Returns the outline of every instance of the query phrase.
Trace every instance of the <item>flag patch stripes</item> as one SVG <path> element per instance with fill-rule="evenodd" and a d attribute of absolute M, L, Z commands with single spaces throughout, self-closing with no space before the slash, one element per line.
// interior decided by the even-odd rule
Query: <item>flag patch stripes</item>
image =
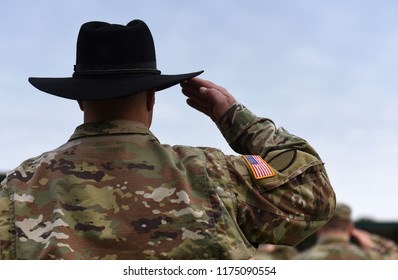
<path fill-rule="evenodd" d="M 271 177 L 275 175 L 274 171 L 262 157 L 257 155 L 244 155 L 242 156 L 248 165 L 252 172 L 252 173 L 256 179 L 261 179 Z"/>

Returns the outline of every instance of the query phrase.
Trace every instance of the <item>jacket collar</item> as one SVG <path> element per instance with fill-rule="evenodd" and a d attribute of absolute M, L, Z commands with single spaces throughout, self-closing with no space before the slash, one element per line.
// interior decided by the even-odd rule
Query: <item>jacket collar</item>
<path fill-rule="evenodd" d="M 148 128 L 143 124 L 139 122 L 126 120 L 115 120 L 113 121 L 106 121 L 85 123 L 77 127 L 72 135 L 69 140 L 70 141 L 81 138 L 98 136 L 109 135 L 134 134 L 150 135 L 156 138 Z"/>

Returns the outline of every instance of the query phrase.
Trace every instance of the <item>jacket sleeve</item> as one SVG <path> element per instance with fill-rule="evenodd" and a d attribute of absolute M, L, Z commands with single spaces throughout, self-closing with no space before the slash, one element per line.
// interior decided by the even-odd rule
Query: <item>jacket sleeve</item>
<path fill-rule="evenodd" d="M 227 162 L 231 178 L 231 186 L 237 201 L 237 222 L 243 233 L 250 242 L 255 244 L 264 243 L 291 245 L 296 245 L 326 223 L 334 213 L 336 198 L 322 161 L 317 153 L 305 140 L 289 133 L 284 128 L 277 128 L 271 120 L 264 118 L 259 118 L 241 104 L 234 104 L 226 113 L 218 124 L 219 129 L 233 150 L 243 156 L 229 156 Z M 257 174 L 255 164 L 249 160 L 254 156 L 258 156 L 265 160 L 262 164 L 270 168 L 271 174 Z"/>
<path fill-rule="evenodd" d="M 11 255 L 11 225 L 11 204 L 9 196 L 8 188 L 6 186 L 6 179 L 0 184 L 0 260 L 10 259 Z"/>

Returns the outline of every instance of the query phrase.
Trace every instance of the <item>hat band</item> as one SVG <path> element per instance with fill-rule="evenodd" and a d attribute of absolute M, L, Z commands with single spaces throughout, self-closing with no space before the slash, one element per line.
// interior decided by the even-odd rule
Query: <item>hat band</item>
<path fill-rule="evenodd" d="M 96 66 L 76 65 L 74 67 L 74 71 L 73 77 L 86 76 L 120 75 L 127 74 L 149 74 L 158 75 L 162 72 L 156 69 L 156 61 L 151 63 L 145 63 L 133 65 L 123 65 L 122 68 L 117 68 L 121 65 L 100 65 Z"/>
<path fill-rule="evenodd" d="M 158 75 L 162 72 L 161 71 L 154 69 L 114 69 L 110 70 L 88 70 L 76 71 L 73 73 L 73 77 L 90 76 L 101 76 L 112 75 L 133 74 L 147 74 Z"/>

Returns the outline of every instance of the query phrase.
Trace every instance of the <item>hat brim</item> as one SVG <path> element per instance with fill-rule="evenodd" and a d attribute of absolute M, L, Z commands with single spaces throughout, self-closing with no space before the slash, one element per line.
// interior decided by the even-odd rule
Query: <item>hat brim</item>
<path fill-rule="evenodd" d="M 175 75 L 131 75 L 125 76 L 89 77 L 51 78 L 46 78 L 30 77 L 29 81 L 33 86 L 42 91 L 60 97 L 76 100 L 95 100 L 119 98 L 129 96 L 153 88 L 157 91 L 163 90 L 199 75 L 204 71 L 199 71 L 191 73 Z"/>

